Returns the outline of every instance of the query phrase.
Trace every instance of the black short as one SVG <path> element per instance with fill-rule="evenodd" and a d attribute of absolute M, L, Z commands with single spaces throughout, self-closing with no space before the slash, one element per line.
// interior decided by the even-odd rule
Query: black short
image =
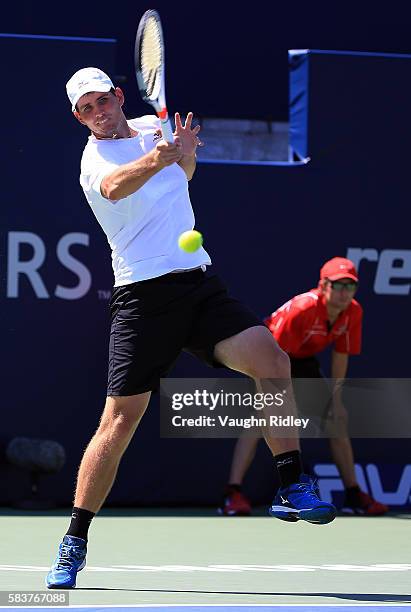
<path fill-rule="evenodd" d="M 214 347 L 220 341 L 254 326 L 263 325 L 262 321 L 241 303 L 228 295 L 226 288 L 217 276 L 208 274 L 200 270 L 167 274 L 160 277 L 114 288 L 111 301 L 111 323 L 107 396 L 128 396 L 158 389 L 160 378 L 166 376 L 182 350 L 188 351 L 213 367 L 224 367 L 213 359 Z"/>
<path fill-rule="evenodd" d="M 293 388 L 298 411 L 303 416 L 307 416 L 316 419 L 319 425 L 322 429 L 325 421 L 329 415 L 332 403 L 332 392 L 330 387 L 320 368 L 320 364 L 315 356 L 298 359 L 290 357 L 291 369 L 291 374 L 293 381 Z M 300 379 L 318 379 L 315 383 L 308 383 Z"/>
<path fill-rule="evenodd" d="M 290 357 L 291 370 L 291 374 L 292 378 L 325 378 L 321 370 L 319 360 L 314 356 L 305 358 L 298 358 Z"/>

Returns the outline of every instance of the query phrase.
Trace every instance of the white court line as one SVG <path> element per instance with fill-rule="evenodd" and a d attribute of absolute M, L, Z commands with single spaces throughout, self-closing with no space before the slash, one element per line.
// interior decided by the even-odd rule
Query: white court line
<path fill-rule="evenodd" d="M 289 564 L 268 565 L 256 564 L 212 564 L 204 566 L 188 565 L 116 565 L 104 567 L 96 566 L 87 566 L 84 571 L 91 572 L 138 573 L 173 573 L 190 574 L 195 572 L 230 573 L 259 572 L 316 572 L 320 571 L 333 572 L 337 571 L 348 572 L 406 572 L 411 571 L 411 563 L 376 563 L 374 564 L 325 564 L 321 565 Z M 49 566 L 17 565 L 0 565 L 0 572 L 45 572 L 49 571 Z"/>

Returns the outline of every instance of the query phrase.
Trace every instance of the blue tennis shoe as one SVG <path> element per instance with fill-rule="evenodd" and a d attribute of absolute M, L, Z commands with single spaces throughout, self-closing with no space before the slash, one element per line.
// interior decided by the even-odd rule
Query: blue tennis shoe
<path fill-rule="evenodd" d="M 332 522 L 335 518 L 337 513 L 336 509 L 332 504 L 322 501 L 319 497 L 319 491 L 315 481 L 308 475 L 302 474 L 299 482 L 290 485 L 279 489 L 272 505 L 269 510 L 269 514 L 274 517 L 285 521 L 294 522 L 301 520 L 316 524 L 326 524 Z"/>
<path fill-rule="evenodd" d="M 46 586 L 50 589 L 69 589 L 76 587 L 76 581 L 77 573 L 85 567 L 86 563 L 87 543 L 84 539 L 72 536 L 65 535 L 62 542 L 59 547 L 58 555 L 46 578 Z"/>

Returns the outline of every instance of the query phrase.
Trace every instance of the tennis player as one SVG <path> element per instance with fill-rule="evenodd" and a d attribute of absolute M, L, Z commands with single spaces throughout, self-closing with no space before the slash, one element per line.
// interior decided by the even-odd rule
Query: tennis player
<path fill-rule="evenodd" d="M 185 349 L 210 365 L 239 371 L 261 383 L 261 379 L 290 378 L 289 358 L 280 348 L 265 325 L 242 304 L 228 295 L 226 288 L 218 277 L 205 271 L 212 262 L 203 247 L 193 253 L 184 252 L 178 248 L 179 234 L 194 227 L 194 218 L 187 185 L 195 170 L 199 127 L 192 127 L 192 112 L 183 124 L 178 113 L 175 117 L 175 143 L 162 141 L 159 121 L 154 115 L 127 120 L 123 112 L 124 94 L 105 73 L 96 68 L 84 68 L 73 74 L 66 87 L 74 117 L 91 132 L 82 156 L 80 182 L 87 200 L 110 243 L 115 283 L 111 300 L 111 327 L 109 349 L 107 400 L 99 425 L 83 456 L 79 470 L 71 522 L 60 546 L 58 556 L 46 579 L 48 588 L 74 588 L 76 575 L 85 565 L 89 524 L 110 492 L 121 459 L 148 405 L 151 393 L 157 390 L 161 376 L 165 377 L 180 352 Z M 320 501 L 312 479 L 303 473 L 297 432 L 294 428 L 287 439 L 277 439 L 267 431 L 267 442 L 275 458 L 282 485 L 287 492 L 291 512 L 299 519 L 315 523 L 327 523 L 335 518 L 335 507 Z"/>
<path fill-rule="evenodd" d="M 338 388 L 333 389 L 330 416 L 338 422 L 344 433 L 329 439 L 333 459 L 337 466 L 345 488 L 344 512 L 368 516 L 383 515 L 389 508 L 361 490 L 356 479 L 352 446 L 347 430 L 347 411 L 343 404 L 341 394 L 342 383 L 347 375 L 349 356 L 359 354 L 361 350 L 362 308 L 354 298 L 358 283 L 358 276 L 354 264 L 348 259 L 336 257 L 325 263 L 321 270 L 318 288 L 294 297 L 273 313 L 265 322 L 280 346 L 290 357 L 292 378 L 323 378 L 316 355 L 328 346 L 333 345 L 331 356 L 331 378 L 338 380 Z M 258 438 L 239 438 L 234 450 L 229 481 L 220 512 L 226 516 L 247 515 L 251 512 L 250 502 L 242 491 L 242 482 L 255 454 Z M 298 406 L 302 411 L 308 394 L 298 393 L 298 387 L 294 385 Z M 324 406 L 318 403 L 318 410 L 329 409 L 329 391 L 324 393 Z"/>

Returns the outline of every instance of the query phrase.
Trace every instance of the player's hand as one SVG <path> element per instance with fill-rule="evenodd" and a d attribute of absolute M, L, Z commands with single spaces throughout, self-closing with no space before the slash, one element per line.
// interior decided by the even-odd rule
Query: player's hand
<path fill-rule="evenodd" d="M 182 154 L 185 156 L 192 156 L 195 154 L 197 146 L 202 146 L 203 144 L 198 137 L 198 134 L 201 128 L 199 124 L 193 127 L 192 128 L 193 113 L 189 112 L 183 126 L 180 115 L 177 111 L 175 114 L 175 124 L 176 128 L 174 133 L 175 141 L 176 143 L 181 145 Z"/>
<path fill-rule="evenodd" d="M 170 165 L 174 163 L 178 163 L 181 159 L 183 155 L 181 149 L 181 145 L 178 143 L 170 143 L 164 140 L 160 140 L 153 151 L 154 158 L 160 167 L 165 167 Z"/>

